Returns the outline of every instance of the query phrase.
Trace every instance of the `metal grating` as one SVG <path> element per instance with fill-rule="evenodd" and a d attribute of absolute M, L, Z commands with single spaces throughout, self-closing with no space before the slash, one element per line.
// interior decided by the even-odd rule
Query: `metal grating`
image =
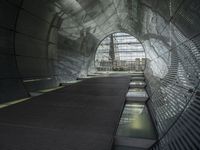
<path fill-rule="evenodd" d="M 175 6 L 179 9 L 174 15 L 171 21 L 175 26 L 178 30 L 174 28 L 166 27 L 161 34 L 162 36 L 166 36 L 166 33 L 172 30 L 172 40 L 177 41 L 172 45 L 171 54 L 171 63 L 168 67 L 168 72 L 165 77 L 161 80 L 157 79 L 153 76 L 148 79 L 147 84 L 147 89 L 151 99 L 147 103 L 150 109 L 152 116 L 157 128 L 159 136 L 159 140 L 157 142 L 152 148 L 152 150 L 195 150 L 200 149 L 199 143 L 200 143 L 200 84 L 200 43 L 199 16 L 199 12 L 196 8 L 199 6 L 199 2 L 195 0 L 193 1 L 189 1 L 185 0 L 184 3 L 180 3 L 180 7 Z M 184 35 L 180 35 L 179 29 Z M 198 5 L 195 7 L 193 6 Z"/>
<path fill-rule="evenodd" d="M 188 130 L 183 136 L 181 131 L 176 128 L 185 128 L 186 125 L 189 126 L 188 121 L 186 121 L 183 124 L 183 118 L 192 119 L 196 120 L 196 124 L 199 128 L 191 128 L 195 131 L 200 130 L 199 122 L 200 122 L 197 118 L 199 114 L 190 110 L 194 109 L 198 110 L 200 108 L 199 103 L 200 105 L 199 98 L 200 94 L 199 93 L 199 82 L 200 64 L 199 66 L 200 60 L 200 53 L 198 50 L 200 47 L 196 47 L 198 46 L 190 43 L 193 41 L 197 41 L 199 38 L 198 36 L 191 41 L 187 41 L 176 48 L 178 59 L 176 59 L 179 63 L 171 63 L 171 70 L 166 76 L 161 83 L 160 87 L 151 95 L 151 100 L 147 102 L 151 109 L 151 113 L 153 117 L 156 124 L 160 139 L 159 146 L 157 145 L 154 147 L 159 147 L 159 149 L 165 149 L 166 145 L 170 150 L 170 147 L 178 147 L 178 149 L 187 149 L 188 146 L 191 150 L 192 148 L 190 144 L 184 146 L 179 143 L 181 147 L 177 146 L 175 140 L 171 140 L 174 138 L 178 141 L 193 140 L 189 142 L 193 142 L 200 139 L 200 138 L 194 138 Z M 190 135 L 192 137 L 188 139 L 184 139 L 184 136 L 187 137 Z M 196 126 L 192 122 L 190 122 L 191 126 Z M 182 122 L 182 123 L 178 124 L 177 122 Z M 149 85 L 147 89 L 150 89 Z M 152 83 L 147 83 L 152 85 Z M 195 144 L 193 143 L 193 147 Z M 194 147 L 193 148 L 198 149 Z"/>
<path fill-rule="evenodd" d="M 200 137 L 200 124 L 199 126 L 200 119 L 199 117 L 200 113 L 200 109 L 199 111 L 200 105 L 200 86 L 199 86 L 196 91 L 197 92 L 194 92 L 192 97 L 186 108 L 180 117 L 176 122 L 173 127 L 159 142 L 160 143 L 156 145 L 151 149 L 156 150 L 160 149 L 165 150 L 175 149 L 180 150 L 178 149 L 185 150 L 195 150 L 199 149 Z"/>

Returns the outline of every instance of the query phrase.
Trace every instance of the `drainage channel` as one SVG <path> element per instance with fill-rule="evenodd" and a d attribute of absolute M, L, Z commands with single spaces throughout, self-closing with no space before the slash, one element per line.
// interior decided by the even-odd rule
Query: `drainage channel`
<path fill-rule="evenodd" d="M 146 105 L 147 104 L 145 104 L 148 99 L 149 98 L 145 88 L 146 85 L 144 75 L 143 73 L 134 73 L 136 74 L 132 74 L 129 91 L 128 92 L 126 96 L 126 102 L 120 121 L 115 137 L 114 143 L 113 150 L 146 150 L 148 149 L 156 142 L 157 138 L 156 130 L 152 121 Z"/>

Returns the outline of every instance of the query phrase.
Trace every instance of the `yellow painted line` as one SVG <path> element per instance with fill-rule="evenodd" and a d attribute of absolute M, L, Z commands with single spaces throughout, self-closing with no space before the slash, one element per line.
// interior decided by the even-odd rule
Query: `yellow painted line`
<path fill-rule="evenodd" d="M 7 107 L 11 105 L 12 105 L 23 102 L 30 99 L 31 98 L 33 97 L 29 97 L 27 98 L 16 100 L 9 102 L 1 104 L 0 105 L 0 109 Z M 38 92 L 45 93 L 59 89 L 65 87 L 63 86 L 59 86 L 59 87 L 48 89 L 46 89 L 38 91 Z"/>
<path fill-rule="evenodd" d="M 0 109 L 7 107 L 11 105 L 12 105 L 23 102 L 31 98 L 30 96 L 29 98 L 27 98 L 16 100 L 9 102 L 1 104 L 0 105 Z"/>
<path fill-rule="evenodd" d="M 29 82 L 33 82 L 45 80 L 51 80 L 53 78 L 41 78 L 37 79 L 33 79 L 27 80 L 23 80 L 24 83 Z"/>
<path fill-rule="evenodd" d="M 71 84 L 81 82 L 81 80 L 74 80 L 66 82 L 67 83 Z"/>
<path fill-rule="evenodd" d="M 58 87 L 49 89 L 39 90 L 38 92 L 44 93 L 56 90 L 64 87 L 65 86 L 60 86 Z"/>

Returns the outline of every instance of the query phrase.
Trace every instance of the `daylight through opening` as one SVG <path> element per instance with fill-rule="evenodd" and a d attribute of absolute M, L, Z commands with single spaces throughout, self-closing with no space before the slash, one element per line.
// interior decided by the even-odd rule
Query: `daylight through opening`
<path fill-rule="evenodd" d="M 97 49 L 95 60 L 95 64 L 97 71 L 144 71 L 145 67 L 146 60 L 145 57 L 145 52 L 143 47 L 141 43 L 134 37 L 126 33 L 114 33 L 105 38 L 100 44 Z"/>

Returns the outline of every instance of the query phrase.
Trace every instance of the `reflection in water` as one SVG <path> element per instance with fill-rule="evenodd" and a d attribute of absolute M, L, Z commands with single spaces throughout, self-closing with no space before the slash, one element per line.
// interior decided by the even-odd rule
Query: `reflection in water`
<path fill-rule="evenodd" d="M 138 103 L 127 103 L 125 106 L 124 111 L 121 118 L 117 133 L 118 136 L 130 137 L 135 138 L 147 138 L 152 139 L 156 138 L 155 130 L 152 123 L 147 109 L 145 105 L 146 104 Z"/>

